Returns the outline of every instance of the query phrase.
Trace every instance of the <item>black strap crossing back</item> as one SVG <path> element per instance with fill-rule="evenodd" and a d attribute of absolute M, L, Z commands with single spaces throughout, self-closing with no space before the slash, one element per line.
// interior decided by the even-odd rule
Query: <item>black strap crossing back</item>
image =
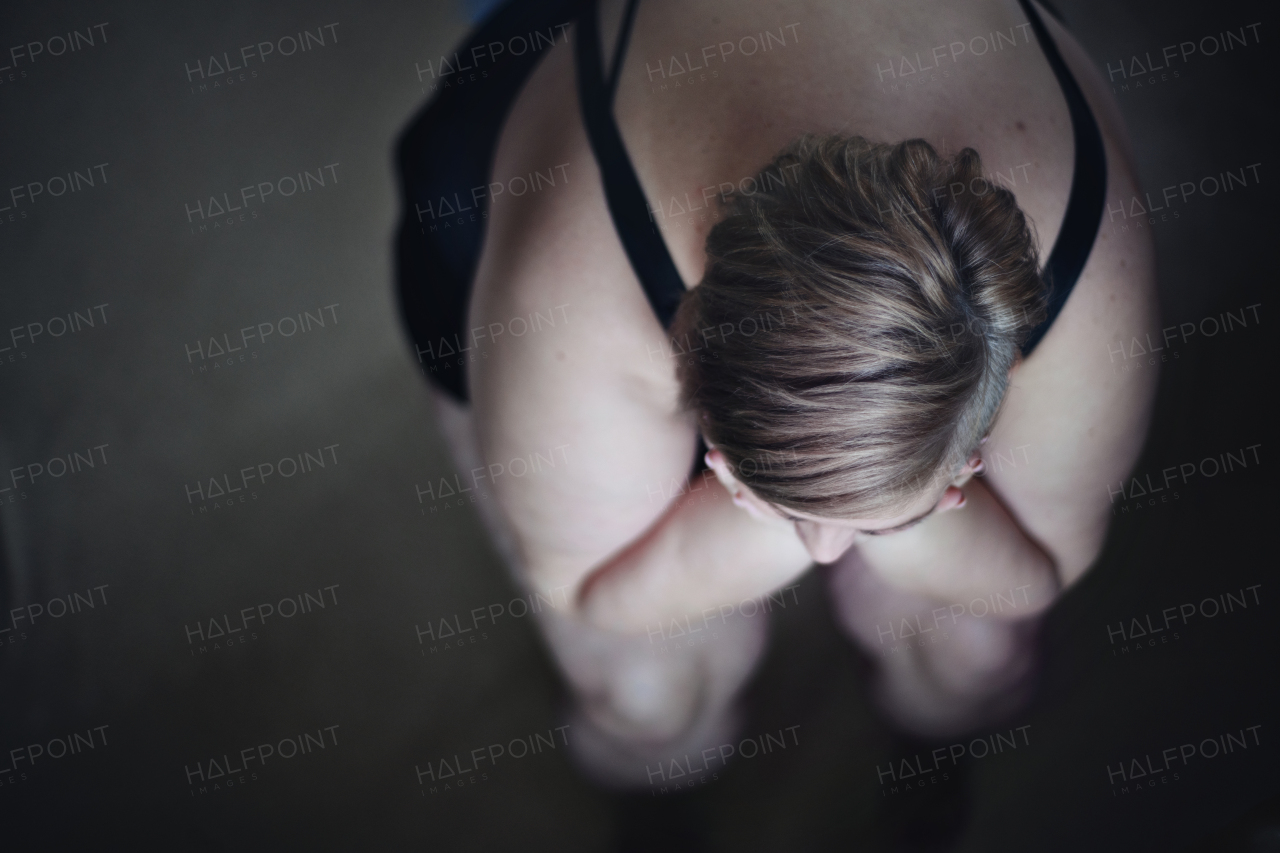
<path fill-rule="evenodd" d="M 589 0 L 581 7 L 576 36 L 576 60 L 579 96 L 589 140 L 600 167 L 609 209 L 621 242 L 653 308 L 663 326 L 668 327 L 685 289 L 664 240 L 649 212 L 647 201 L 612 114 L 612 101 L 637 1 L 629 1 L 609 80 L 605 79 L 599 45 L 597 4 Z M 1072 124 L 1075 150 L 1072 186 L 1062 227 L 1041 275 L 1050 289 L 1047 318 L 1032 331 L 1022 349 L 1027 355 L 1038 344 L 1061 311 L 1092 250 L 1101 221 L 1107 181 L 1105 152 L 1100 130 L 1078 84 L 1067 67 L 1030 0 L 1019 0 L 1066 100 Z"/>
<path fill-rule="evenodd" d="M 669 326 L 686 289 L 648 207 L 645 196 L 612 113 L 612 100 L 637 0 L 630 0 L 614 59 L 612 79 L 606 81 L 600 48 L 597 3 L 587 1 L 581 8 L 575 32 L 577 86 L 586 130 L 601 173 L 608 207 L 620 241 L 653 309 L 664 328 Z"/>
<path fill-rule="evenodd" d="M 459 72 L 484 57 L 486 61 L 467 74 L 451 75 L 402 136 L 396 149 L 405 211 L 397 239 L 397 269 L 403 317 L 425 373 L 459 400 L 467 400 L 466 365 L 474 355 L 465 326 L 473 279 L 483 242 L 488 201 L 481 189 L 488 183 L 501 126 L 525 81 L 546 50 L 491 52 L 493 43 L 525 44 L 530 33 L 564 33 L 564 23 L 577 20 L 574 36 L 577 86 L 585 127 L 602 176 L 607 205 L 621 243 L 659 321 L 668 328 L 686 289 L 651 212 L 611 110 L 638 1 L 628 1 L 611 66 L 606 76 L 599 40 L 597 0 L 510 0 L 474 31 L 453 58 Z M 1075 152 L 1072 186 L 1062 227 L 1042 273 L 1050 289 L 1048 317 L 1025 342 L 1023 352 L 1030 353 L 1059 314 L 1089 257 L 1100 225 L 1106 192 L 1106 163 L 1101 134 L 1081 91 L 1029 0 L 1019 0 L 1067 102 L 1073 129 Z"/>
<path fill-rule="evenodd" d="M 1101 222 L 1107 183 L 1106 157 L 1101 132 L 1077 82 L 1071 74 L 1030 0 L 1019 0 L 1067 102 L 1073 130 L 1075 155 L 1071 190 L 1062 226 L 1042 273 L 1050 292 L 1047 317 L 1031 334 L 1023 346 L 1023 354 L 1029 354 L 1044 336 L 1060 312 L 1077 281 L 1092 250 Z"/>

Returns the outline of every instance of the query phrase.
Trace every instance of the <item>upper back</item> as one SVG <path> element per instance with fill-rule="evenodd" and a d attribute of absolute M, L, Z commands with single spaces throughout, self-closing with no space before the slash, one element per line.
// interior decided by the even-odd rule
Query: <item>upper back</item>
<path fill-rule="evenodd" d="M 646 0 L 640 5 L 620 78 L 614 113 L 656 222 L 687 287 L 703 273 L 705 236 L 716 219 L 715 195 L 730 184 L 741 191 L 778 150 L 803 133 L 860 134 L 878 142 L 925 137 L 946 157 L 964 147 L 976 148 L 990 173 L 1012 190 L 1039 233 L 1043 259 L 1056 239 L 1072 181 L 1071 121 L 1057 85 L 1017 2 L 949 3 L 852 4 L 838 0 L 791 5 L 735 0 Z M 493 205 L 468 325 L 476 328 L 564 305 L 565 324 L 519 338 L 497 339 L 472 369 L 471 384 L 483 453 L 497 463 L 555 446 L 567 447 L 566 467 L 493 484 L 524 547 L 566 565 L 592 566 L 640 534 L 661 512 L 689 468 L 696 435 L 691 418 L 679 412 L 670 349 L 613 230 L 596 165 L 579 118 L 571 44 L 554 47 L 526 85 L 503 131 L 493 181 L 565 164 L 567 184 Z M 621 18 L 622 0 L 605 0 L 601 11 L 603 44 L 610 46 Z M 1070 348 L 1050 337 L 1041 349 Z"/>

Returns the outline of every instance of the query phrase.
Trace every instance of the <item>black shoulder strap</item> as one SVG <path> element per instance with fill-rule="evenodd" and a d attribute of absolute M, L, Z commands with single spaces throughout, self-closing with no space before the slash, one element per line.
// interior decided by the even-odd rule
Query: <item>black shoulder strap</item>
<path fill-rule="evenodd" d="M 638 0 L 628 0 L 620 30 L 616 38 L 615 49 L 607 81 L 608 98 L 611 105 L 614 100 L 626 51 L 638 4 Z"/>
<path fill-rule="evenodd" d="M 1023 346 L 1023 354 L 1029 354 L 1044 336 L 1060 312 L 1080 275 L 1091 252 L 1101 222 L 1107 183 L 1106 159 L 1101 132 L 1077 82 L 1071 74 L 1030 0 L 1019 0 L 1050 66 L 1057 78 L 1068 106 L 1073 129 L 1075 153 L 1072 185 L 1062 227 L 1043 271 L 1043 276 L 1050 289 L 1048 313 L 1045 321 L 1034 329 Z"/>
<path fill-rule="evenodd" d="M 612 114 L 612 99 L 635 10 L 634 0 L 628 4 L 610 78 L 605 77 L 599 42 L 598 14 L 595 2 L 584 2 L 577 23 L 575 53 L 578 90 L 587 134 L 601 172 L 611 218 L 631 264 L 660 322 L 666 328 L 686 290 L 664 241 L 650 214 L 646 199 Z M 1088 258 L 1100 225 L 1106 190 L 1106 162 L 1101 133 L 1079 87 L 1029 0 L 1019 0 L 1066 100 L 1072 122 L 1075 152 L 1072 186 L 1062 227 L 1043 272 L 1050 294 L 1047 319 L 1032 332 L 1022 349 L 1029 354 L 1060 313 Z"/>
<path fill-rule="evenodd" d="M 608 207 L 616 230 L 631 264 L 661 325 L 668 327 L 686 290 L 659 230 L 649 213 L 647 202 L 613 116 L 611 99 L 626 42 L 620 43 L 615 59 L 612 86 L 605 79 L 599 41 L 597 3 L 588 1 L 582 6 L 575 33 L 575 47 L 577 86 L 586 131 L 601 174 Z M 629 31 L 635 8 L 629 8 L 623 24 L 625 36 Z"/>

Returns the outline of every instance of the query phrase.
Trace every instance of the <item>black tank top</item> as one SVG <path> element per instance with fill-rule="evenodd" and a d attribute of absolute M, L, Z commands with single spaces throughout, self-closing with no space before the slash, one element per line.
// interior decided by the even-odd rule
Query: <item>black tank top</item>
<path fill-rule="evenodd" d="M 629 0 L 610 69 L 606 72 L 599 44 L 597 0 L 515 0 L 494 13 L 439 70 L 429 69 L 440 90 L 416 117 L 397 145 L 404 214 L 397 238 L 397 277 L 402 314 L 424 373 L 461 402 L 467 400 L 466 367 L 477 348 L 465 325 L 472 282 L 481 251 L 488 211 L 488 185 L 499 134 L 520 87 L 550 45 L 564 38 L 568 23 L 575 22 L 575 69 L 584 125 L 602 176 L 607 204 L 620 241 L 659 321 L 667 328 L 686 289 L 654 220 L 612 113 L 612 104 L 638 0 Z M 1079 277 L 1096 239 L 1105 201 L 1106 163 L 1101 133 L 1079 87 L 1029 0 L 1019 0 L 1067 102 L 1075 140 L 1073 180 L 1063 224 L 1041 274 L 1049 289 L 1048 315 L 1022 345 L 1028 355 L 1052 325 Z"/>

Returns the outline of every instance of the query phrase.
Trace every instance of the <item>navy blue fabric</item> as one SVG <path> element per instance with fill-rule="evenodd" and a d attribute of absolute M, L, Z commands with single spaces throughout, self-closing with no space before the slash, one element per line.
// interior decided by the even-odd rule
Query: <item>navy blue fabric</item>
<path fill-rule="evenodd" d="M 467 400 L 466 365 L 476 350 L 466 327 L 467 308 L 486 229 L 488 198 L 482 191 L 477 199 L 472 189 L 488 185 L 500 131 L 520 88 L 547 51 L 545 40 L 535 42 L 541 47 L 514 54 L 521 44 L 512 38 L 550 31 L 560 43 L 583 0 L 516 0 L 500 8 L 466 39 L 465 44 L 448 57 L 451 73 L 428 78 L 440 88 L 401 136 L 396 151 L 404 211 L 396 240 L 397 277 L 402 319 L 415 345 L 423 372 L 459 400 Z M 490 52 L 487 46 L 497 41 L 514 49 Z"/>

